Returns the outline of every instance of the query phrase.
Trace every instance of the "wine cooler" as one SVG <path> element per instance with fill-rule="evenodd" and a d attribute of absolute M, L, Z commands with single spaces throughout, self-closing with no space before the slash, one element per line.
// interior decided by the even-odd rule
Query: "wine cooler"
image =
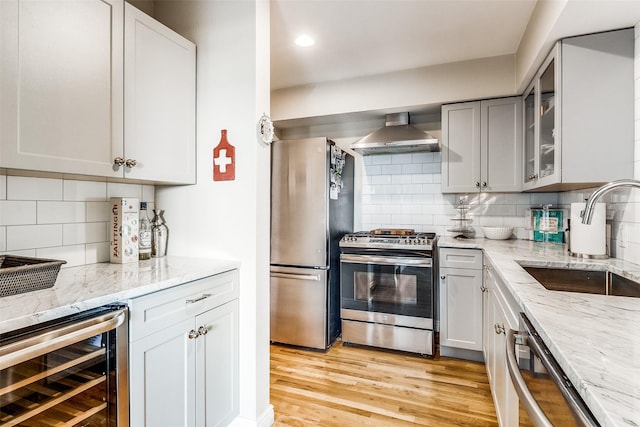
<path fill-rule="evenodd" d="M 128 341 L 127 308 L 121 304 L 98 308 L 32 327 L 0 335 L 0 426 L 128 426 L 127 341 Z"/>

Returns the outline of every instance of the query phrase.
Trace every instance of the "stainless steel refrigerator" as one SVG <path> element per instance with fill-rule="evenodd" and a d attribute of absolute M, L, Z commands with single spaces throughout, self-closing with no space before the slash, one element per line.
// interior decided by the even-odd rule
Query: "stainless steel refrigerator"
<path fill-rule="evenodd" d="M 310 139 L 275 141 L 272 146 L 271 181 L 271 238 L 270 313 L 271 341 L 316 349 L 328 349 L 340 334 L 339 240 L 344 234 L 353 231 L 354 169 L 353 157 L 340 149 L 331 141 L 326 138 L 308 138 Z"/>

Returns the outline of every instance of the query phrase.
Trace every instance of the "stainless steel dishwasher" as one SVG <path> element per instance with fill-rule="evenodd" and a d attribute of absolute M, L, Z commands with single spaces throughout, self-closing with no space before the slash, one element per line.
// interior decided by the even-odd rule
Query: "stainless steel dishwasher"
<path fill-rule="evenodd" d="M 549 351 L 525 314 L 521 312 L 520 331 L 508 330 L 507 335 L 507 367 L 520 401 L 519 420 L 519 426 L 551 427 L 556 426 L 568 427 L 575 426 L 599 426 L 599 424 L 579 395 L 577 391 Z M 516 353 L 523 355 L 517 348 L 528 350 L 529 358 L 523 357 L 518 361 Z"/>
<path fill-rule="evenodd" d="M 127 347 L 128 337 L 127 308 L 123 305 L 112 305 L 101 307 L 23 329 L 0 335 L 0 426 L 46 426 L 53 425 L 76 426 L 128 426 L 128 356 Z"/>

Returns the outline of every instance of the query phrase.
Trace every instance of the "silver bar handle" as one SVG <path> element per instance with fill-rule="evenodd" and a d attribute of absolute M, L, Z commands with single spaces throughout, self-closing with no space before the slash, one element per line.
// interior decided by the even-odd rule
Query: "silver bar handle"
<path fill-rule="evenodd" d="M 269 276 L 273 277 L 289 279 L 297 280 L 320 281 L 320 274 L 311 275 L 297 274 L 291 273 L 275 272 L 271 272 Z"/>
<path fill-rule="evenodd" d="M 532 422 L 535 427 L 553 427 L 553 425 L 546 416 L 529 390 L 524 379 L 520 373 L 515 352 L 515 331 L 509 328 L 507 332 L 506 347 L 507 365 L 509 373 L 517 393 L 528 414 Z"/>
<path fill-rule="evenodd" d="M 399 265 L 423 267 L 432 267 L 432 259 L 429 257 L 420 257 L 416 258 L 410 257 L 400 257 L 378 256 L 364 255 L 346 254 L 342 254 L 340 258 L 341 262 L 375 265 Z"/>
<path fill-rule="evenodd" d="M 208 298 L 212 296 L 212 294 L 201 294 L 203 295 L 199 297 L 194 299 L 187 299 L 186 302 L 188 304 L 192 304 L 203 300 Z"/>
<path fill-rule="evenodd" d="M 73 344 L 107 331 L 114 329 L 123 324 L 126 318 L 126 309 L 121 309 L 110 313 L 84 320 L 52 330 L 46 331 L 35 336 L 26 338 L 4 346 L 0 348 L 0 371 L 7 368 L 26 361 L 36 357 Z"/>

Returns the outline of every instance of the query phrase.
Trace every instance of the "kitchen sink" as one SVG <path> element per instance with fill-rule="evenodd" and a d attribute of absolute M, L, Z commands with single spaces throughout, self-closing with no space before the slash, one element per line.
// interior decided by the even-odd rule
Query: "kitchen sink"
<path fill-rule="evenodd" d="M 608 271 L 601 271 L 558 268 L 534 267 L 522 266 L 525 270 L 547 289 L 557 291 L 563 291 L 604 295 L 610 295 L 634 297 L 640 297 L 640 283 Z"/>

